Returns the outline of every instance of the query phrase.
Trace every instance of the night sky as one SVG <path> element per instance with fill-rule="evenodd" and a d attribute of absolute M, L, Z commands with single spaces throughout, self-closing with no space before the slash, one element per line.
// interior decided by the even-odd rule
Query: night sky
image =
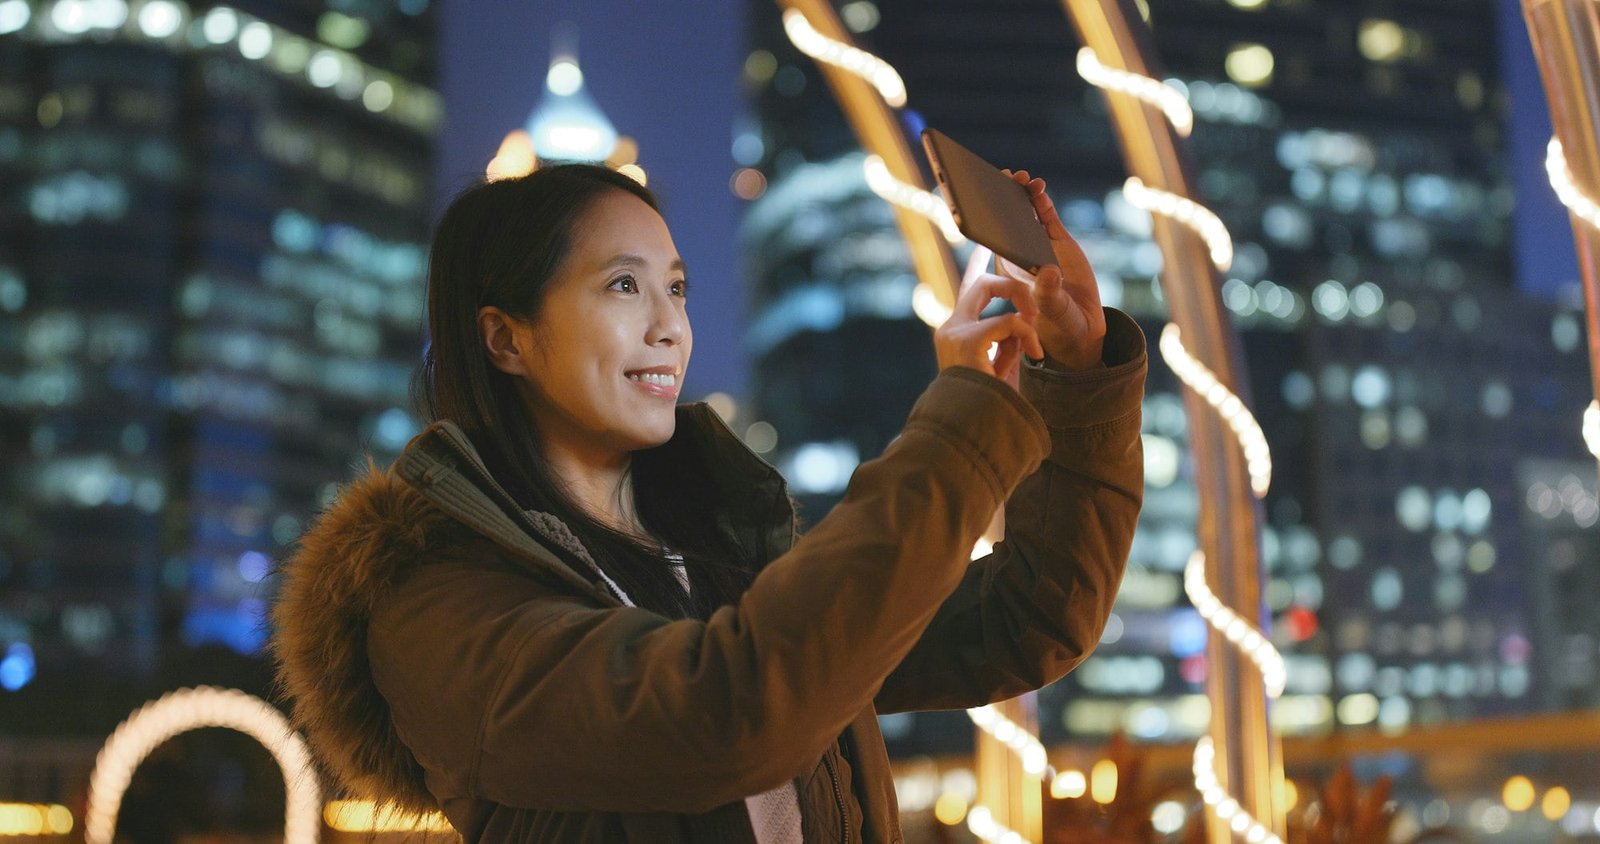
<path fill-rule="evenodd" d="M 744 395 L 748 366 L 739 348 L 744 311 L 736 230 L 742 203 L 729 192 L 731 126 L 742 105 L 739 74 L 745 52 L 744 1 L 704 0 L 691 3 L 559 0 L 461 0 L 441 3 L 441 91 L 447 108 L 437 180 L 440 210 L 459 187 L 479 177 L 507 131 L 522 125 L 541 93 L 555 24 L 568 20 L 578 27 L 580 61 L 589 91 L 620 131 L 640 141 L 640 161 L 663 202 L 665 215 L 696 286 L 691 308 L 696 350 L 683 394 L 690 399 L 718 390 Z M 1550 130 L 1546 105 L 1517 0 L 1499 0 L 1503 73 L 1510 96 L 1507 152 L 1517 198 L 1513 251 L 1517 281 L 1527 291 L 1546 297 L 1578 277 L 1570 227 L 1544 176 L 1542 162 Z"/>
<path fill-rule="evenodd" d="M 1512 228 L 1514 269 L 1518 284 L 1531 293 L 1544 297 L 1553 296 L 1560 286 L 1578 281 L 1577 261 L 1568 214 L 1555 197 L 1543 167 L 1547 143 L 1552 133 L 1547 102 L 1518 0 L 1497 0 L 1500 24 L 1501 74 L 1511 100 L 1505 139 L 1512 172 L 1512 186 L 1517 202 Z"/>

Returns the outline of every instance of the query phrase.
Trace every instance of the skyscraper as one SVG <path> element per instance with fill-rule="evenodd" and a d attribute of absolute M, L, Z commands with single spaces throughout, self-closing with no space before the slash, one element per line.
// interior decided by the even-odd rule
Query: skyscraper
<path fill-rule="evenodd" d="M 420 341 L 433 139 L 442 114 L 432 86 L 433 13 L 425 0 L 372 4 L 183 3 L 176 0 L 4 0 L 0 16 L 0 174 L 14 187 L 0 213 L 0 528 L 0 700 L 8 731 L 100 733 L 153 691 L 173 682 L 257 680 L 261 671 L 185 656 L 207 647 L 254 658 L 265 640 L 263 613 L 273 566 L 362 452 L 393 454 L 415 429 L 408 392 Z"/>

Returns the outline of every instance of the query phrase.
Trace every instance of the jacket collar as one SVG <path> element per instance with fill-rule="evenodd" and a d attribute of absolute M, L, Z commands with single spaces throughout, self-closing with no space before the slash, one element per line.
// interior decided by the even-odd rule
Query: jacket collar
<path fill-rule="evenodd" d="M 552 547 L 559 547 L 593 567 L 593 561 L 564 525 L 547 514 L 524 511 L 494 478 L 463 429 L 448 419 L 431 425 L 411 441 L 395 464 L 396 473 L 444 511 L 514 553 L 535 571 L 550 575 L 612 606 L 622 603 L 589 572 L 580 572 L 561 560 Z M 719 527 L 746 549 L 760 549 L 765 562 L 789 549 L 795 538 L 795 510 L 781 474 L 750 450 L 704 402 L 677 406 L 675 435 L 660 448 L 705 467 Z"/>

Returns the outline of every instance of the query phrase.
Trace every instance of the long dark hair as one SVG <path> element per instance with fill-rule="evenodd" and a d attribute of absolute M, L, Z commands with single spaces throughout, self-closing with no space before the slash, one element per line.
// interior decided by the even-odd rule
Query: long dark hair
<path fill-rule="evenodd" d="M 539 434 L 514 378 L 490 364 L 480 336 L 477 317 L 480 307 L 495 306 L 518 318 L 532 320 L 541 308 L 547 287 L 568 253 L 574 228 L 594 201 L 612 191 L 625 191 L 659 211 L 655 196 L 633 179 L 600 166 L 573 164 L 545 167 L 525 176 L 470 186 L 454 198 L 436 227 L 430 251 L 428 279 L 429 342 L 418 384 L 423 412 L 431 419 L 452 419 L 473 441 L 496 478 L 522 507 L 549 513 L 564 521 L 601 567 L 635 604 L 674 618 L 705 617 L 741 594 L 759 562 L 718 526 L 705 467 L 674 449 L 658 448 L 633 453 L 631 469 L 638 516 L 646 528 L 683 556 L 691 587 L 687 596 L 661 551 L 600 522 L 578 507 L 538 450 Z M 583 574 L 587 567 L 568 559 Z"/>

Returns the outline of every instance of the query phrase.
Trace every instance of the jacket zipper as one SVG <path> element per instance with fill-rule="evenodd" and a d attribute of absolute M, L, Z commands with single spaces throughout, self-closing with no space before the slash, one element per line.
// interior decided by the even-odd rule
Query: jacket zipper
<path fill-rule="evenodd" d="M 848 844 L 852 840 L 850 820 L 835 765 L 831 758 L 831 754 L 825 753 L 823 761 L 828 770 L 833 791 L 840 815 L 844 836 L 844 844 Z"/>

